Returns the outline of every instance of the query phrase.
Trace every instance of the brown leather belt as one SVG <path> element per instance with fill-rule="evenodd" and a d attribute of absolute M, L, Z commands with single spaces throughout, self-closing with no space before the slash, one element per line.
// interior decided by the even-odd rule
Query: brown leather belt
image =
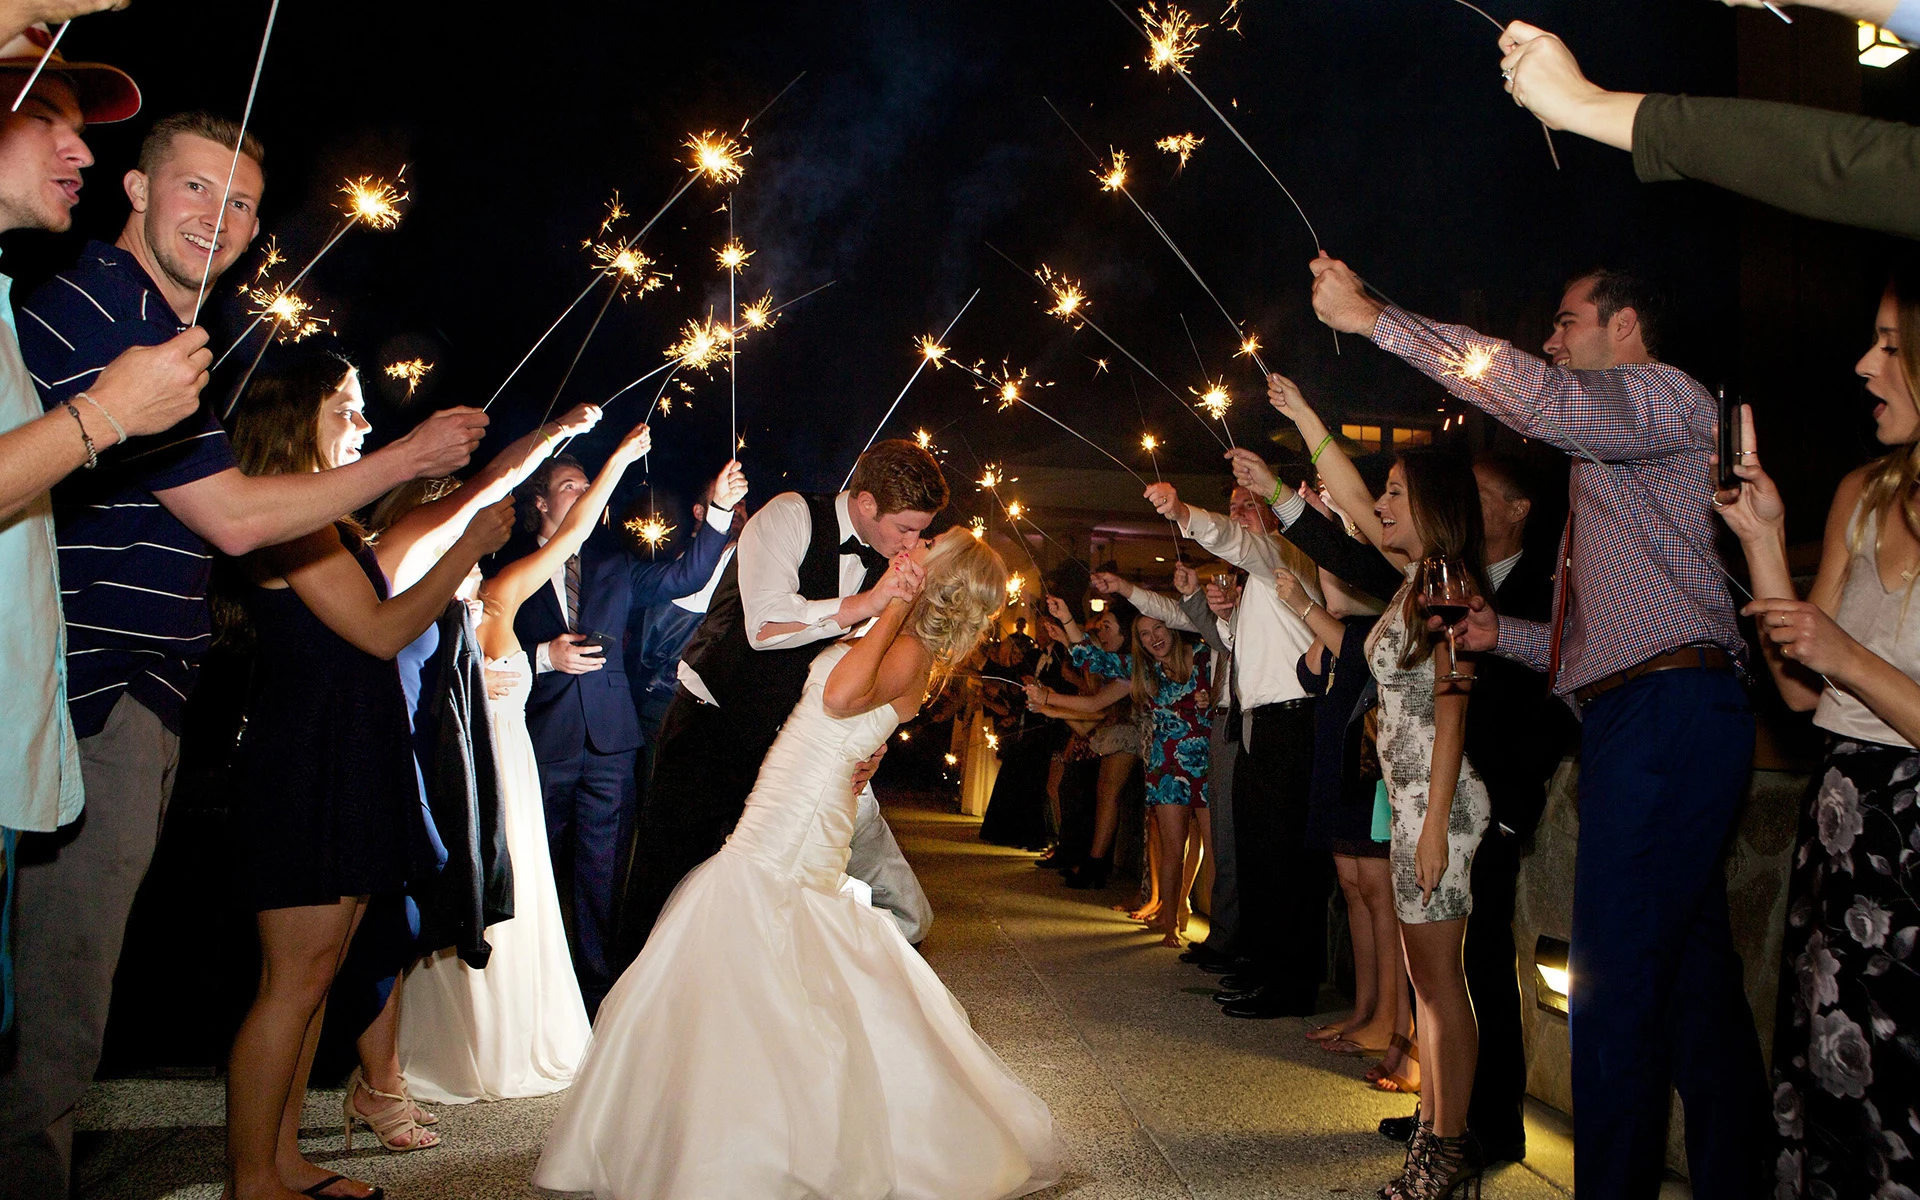
<path fill-rule="evenodd" d="M 1731 670 L 1733 663 L 1731 655 L 1719 646 L 1690 646 L 1658 655 L 1576 689 L 1573 694 L 1577 704 L 1583 708 L 1597 698 L 1648 674 L 1679 669 Z"/>

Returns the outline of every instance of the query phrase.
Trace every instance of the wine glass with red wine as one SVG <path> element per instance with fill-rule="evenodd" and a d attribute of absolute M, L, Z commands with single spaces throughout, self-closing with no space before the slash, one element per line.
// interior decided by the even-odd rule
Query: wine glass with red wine
<path fill-rule="evenodd" d="M 1470 675 L 1460 671 L 1453 627 L 1467 619 L 1471 600 L 1477 593 L 1477 586 L 1463 559 L 1457 556 L 1436 556 L 1423 560 L 1421 571 L 1420 597 L 1425 610 L 1444 621 L 1450 650 L 1450 670 L 1437 678 L 1447 681 L 1470 680 Z"/>

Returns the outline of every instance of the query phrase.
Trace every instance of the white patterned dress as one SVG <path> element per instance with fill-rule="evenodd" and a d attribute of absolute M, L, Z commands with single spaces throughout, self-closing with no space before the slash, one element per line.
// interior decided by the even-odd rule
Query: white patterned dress
<path fill-rule="evenodd" d="M 1483 782 L 1464 754 L 1450 812 L 1448 865 L 1429 903 L 1423 903 L 1416 875 L 1415 852 L 1427 813 L 1432 755 L 1436 736 L 1434 656 L 1430 655 L 1410 668 L 1399 666 L 1408 633 L 1402 604 L 1413 583 L 1410 579 L 1395 596 L 1370 634 L 1366 648 L 1370 668 L 1380 687 L 1378 755 L 1392 811 L 1390 858 L 1397 915 L 1402 923 L 1416 924 L 1465 919 L 1472 909 L 1470 882 L 1473 857 L 1490 822 L 1490 802 Z"/>

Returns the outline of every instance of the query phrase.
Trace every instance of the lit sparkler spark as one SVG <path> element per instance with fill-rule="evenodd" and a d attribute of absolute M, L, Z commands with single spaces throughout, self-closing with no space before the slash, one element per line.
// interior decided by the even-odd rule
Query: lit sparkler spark
<path fill-rule="evenodd" d="M 655 265 L 652 259 L 632 246 L 620 243 L 589 241 L 586 245 L 603 272 L 620 277 L 619 289 L 622 295 L 642 295 L 660 287 L 668 276 L 650 269 Z"/>
<path fill-rule="evenodd" d="M 1154 143 L 1159 150 L 1177 156 L 1179 161 L 1177 170 L 1185 167 L 1193 153 L 1204 143 L 1204 138 L 1190 132 L 1166 136 Z"/>
<path fill-rule="evenodd" d="M 1001 411 L 1023 402 L 1022 388 L 1029 378 L 1028 373 L 1024 368 L 1014 373 L 1004 363 L 999 373 L 990 376 L 982 372 L 978 364 L 971 371 L 980 382 L 981 389 L 990 393 Z"/>
<path fill-rule="evenodd" d="M 999 467 L 995 464 L 985 464 L 983 468 L 983 475 L 976 483 L 981 490 L 994 491 L 1003 481 L 1003 476 Z"/>
<path fill-rule="evenodd" d="M 969 531 L 976 540 L 984 540 L 987 533 L 987 527 L 984 518 L 976 516 L 970 521 Z"/>
<path fill-rule="evenodd" d="M 1025 510 L 1023 504 L 1017 500 L 1013 500 L 1007 506 L 1007 513 L 1010 519 L 1016 521 L 1020 519 L 1024 514 Z"/>
<path fill-rule="evenodd" d="M 650 515 L 644 518 L 636 517 L 625 522 L 625 528 L 648 546 L 650 550 L 657 550 L 674 531 L 675 527 L 668 524 L 657 515 Z"/>
<path fill-rule="evenodd" d="M 949 752 L 944 755 L 944 761 L 948 767 L 952 767 L 957 766 L 959 761 L 956 755 Z"/>
<path fill-rule="evenodd" d="M 263 247 L 261 263 L 256 273 L 256 280 L 263 280 L 272 269 L 284 263 L 286 259 L 278 247 L 276 238 L 271 235 Z M 243 294 L 246 289 L 242 287 Z"/>
<path fill-rule="evenodd" d="M 1126 154 L 1123 150 L 1110 149 L 1110 163 L 1105 170 L 1096 170 L 1092 173 L 1100 180 L 1102 189 L 1108 192 L 1123 191 L 1127 183 Z"/>
<path fill-rule="evenodd" d="M 1151 70 L 1157 73 L 1169 69 L 1184 75 L 1188 62 L 1198 47 L 1198 33 L 1207 26 L 1203 23 L 1195 22 L 1188 12 L 1172 4 L 1167 4 L 1163 16 L 1159 6 L 1151 2 L 1138 11 L 1147 31 L 1150 47 L 1147 61 Z"/>
<path fill-rule="evenodd" d="M 741 147 L 731 136 L 710 131 L 700 135 L 690 136 L 685 145 L 692 155 L 689 168 L 693 173 L 705 175 L 710 181 L 727 184 L 735 183 L 743 176 L 744 169 L 739 160 L 749 152 Z"/>
<path fill-rule="evenodd" d="M 1008 576 L 1006 583 L 1006 594 L 1009 602 L 1016 602 L 1023 596 L 1026 582 L 1021 574 L 1015 573 Z"/>
<path fill-rule="evenodd" d="M 771 292 L 761 298 L 742 307 L 741 320 L 752 329 L 759 330 L 770 328 L 774 320 Z"/>
<path fill-rule="evenodd" d="M 600 227 L 600 234 L 604 236 L 620 220 L 630 214 L 621 204 L 617 189 L 606 205 L 607 214 Z"/>
<path fill-rule="evenodd" d="M 986 741 L 987 745 L 990 750 L 998 750 L 999 740 L 997 733 L 989 731 L 986 735 Z M 1010 578 L 1009 582 L 1010 594 L 1010 598 L 1017 598 L 1017 594 L 1011 592 L 1012 579 Z"/>
<path fill-rule="evenodd" d="M 383 369 L 389 378 L 407 380 L 407 395 L 411 398 L 420 383 L 433 368 L 433 364 L 419 358 L 390 363 Z"/>
<path fill-rule="evenodd" d="M 924 450 L 930 450 L 932 445 L 932 434 L 923 428 L 915 430 L 914 439 L 917 445 Z"/>
<path fill-rule="evenodd" d="M 1494 362 L 1495 354 L 1491 349 L 1483 346 L 1474 346 L 1467 349 L 1457 356 L 1452 374 L 1465 381 L 1478 382 L 1483 379 Z"/>
<path fill-rule="evenodd" d="M 716 257 L 720 266 L 730 272 L 737 273 L 744 269 L 748 260 L 755 252 L 746 249 L 740 241 L 735 238 L 716 250 Z"/>
<path fill-rule="evenodd" d="M 260 288 L 249 288 L 247 294 L 258 307 L 250 312 L 251 317 L 273 320 L 278 327 L 277 337 L 282 341 L 297 342 L 319 331 L 322 326 L 328 323 L 326 319 L 312 315 L 310 304 L 282 287 L 271 290 Z"/>
<path fill-rule="evenodd" d="M 1218 421 L 1223 419 L 1233 400 L 1223 382 L 1212 382 L 1205 392 L 1189 389 L 1198 399 L 1196 405 Z"/>
<path fill-rule="evenodd" d="M 934 365 L 937 369 L 942 365 L 948 350 L 933 337 L 929 335 L 919 339 L 917 345 L 920 352 L 926 360 Z"/>
<path fill-rule="evenodd" d="M 1102 358 L 1093 360 L 1095 367 L 1095 375 L 1109 371 L 1110 367 L 1109 360 Z"/>
<path fill-rule="evenodd" d="M 402 216 L 399 206 L 409 198 L 409 194 L 400 192 L 386 181 L 370 176 L 363 176 L 356 180 L 348 180 L 340 191 L 349 198 L 344 210 L 350 218 L 361 222 L 374 229 L 389 230 L 397 226 Z"/>
<path fill-rule="evenodd" d="M 1142 448 L 1146 450 L 1150 455 L 1156 452 L 1159 446 L 1159 442 L 1155 436 L 1150 434 L 1145 434 L 1142 439 Z"/>
<path fill-rule="evenodd" d="M 679 360 L 683 366 L 707 371 L 724 355 L 733 335 L 726 326 L 717 324 L 709 317 L 706 321 L 692 320 L 683 325 L 681 338 L 666 350 L 667 358 Z"/>
<path fill-rule="evenodd" d="M 1057 275 L 1048 267 L 1043 264 L 1036 274 L 1044 286 L 1048 288 L 1056 299 L 1054 305 L 1047 313 L 1070 322 L 1077 318 L 1088 302 L 1085 294 L 1075 282 L 1061 275 Z"/>
<path fill-rule="evenodd" d="M 671 414 L 673 403 L 672 397 L 663 394 L 656 402 L 659 412 L 663 415 Z"/>
<path fill-rule="evenodd" d="M 1240 347 L 1235 353 L 1235 357 L 1255 357 L 1262 347 L 1256 336 L 1247 334 L 1242 341 Z"/>

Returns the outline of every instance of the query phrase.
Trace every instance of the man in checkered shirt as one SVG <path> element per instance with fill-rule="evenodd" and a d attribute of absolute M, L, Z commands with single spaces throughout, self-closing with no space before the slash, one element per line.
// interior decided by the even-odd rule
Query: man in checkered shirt
<path fill-rule="evenodd" d="M 1584 1199 L 1655 1196 L 1663 1170 L 1670 1081 L 1685 1103 L 1690 1178 L 1699 1198 L 1760 1195 L 1766 1089 L 1760 1051 L 1731 936 L 1721 855 L 1746 792 L 1755 737 L 1752 712 L 1740 676 L 1746 656 L 1714 543 L 1712 515 L 1716 405 L 1699 382 L 1657 359 L 1660 314 L 1649 289 L 1629 274 L 1598 270 L 1568 285 L 1542 360 L 1461 326 L 1441 326 L 1370 298 L 1350 268 L 1324 255 L 1313 263 L 1315 312 L 1337 331 L 1367 336 L 1516 431 L 1573 454 L 1570 516 L 1550 624 L 1502 618 L 1482 605 L 1456 632 L 1463 648 L 1497 653 L 1550 673 L 1552 688 L 1581 712 L 1583 740 L 1570 970 L 1577 1193 Z"/>

